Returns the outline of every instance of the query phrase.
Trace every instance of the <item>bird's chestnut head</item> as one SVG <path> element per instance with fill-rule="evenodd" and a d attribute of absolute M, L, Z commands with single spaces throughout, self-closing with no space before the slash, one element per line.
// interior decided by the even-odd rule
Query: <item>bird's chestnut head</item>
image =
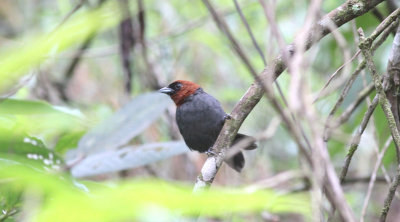
<path fill-rule="evenodd" d="M 196 90 L 200 88 L 201 87 L 197 84 L 186 80 L 177 80 L 167 86 L 160 89 L 159 92 L 169 95 L 176 105 L 179 106 L 182 104 L 187 97 L 195 93 Z"/>

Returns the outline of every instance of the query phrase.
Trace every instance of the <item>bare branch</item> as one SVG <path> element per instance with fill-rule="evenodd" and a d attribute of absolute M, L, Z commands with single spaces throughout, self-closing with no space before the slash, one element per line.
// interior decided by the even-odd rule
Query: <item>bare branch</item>
<path fill-rule="evenodd" d="M 122 62 L 122 66 L 124 75 L 124 79 L 125 93 L 129 95 L 132 89 L 132 84 L 131 84 L 133 76 L 132 70 L 133 62 L 132 64 L 131 54 L 136 42 L 134 36 L 134 32 L 131 13 L 130 13 L 128 0 L 120 0 L 119 3 L 120 9 L 122 12 L 123 18 L 119 25 L 119 43 L 120 55 Z"/>
<path fill-rule="evenodd" d="M 361 221 L 364 221 L 365 216 L 371 194 L 372 194 L 372 190 L 376 181 L 377 173 L 382 163 L 383 158 L 392 140 L 392 139 L 390 136 L 385 143 L 384 147 L 382 149 L 378 154 L 376 162 L 372 172 L 368 187 L 367 193 L 364 201 L 361 213 Z"/>
<path fill-rule="evenodd" d="M 357 67 L 353 73 L 350 78 L 346 83 L 337 101 L 334 106 L 330 112 L 326 121 L 325 131 L 325 135 L 324 137 L 325 141 L 329 140 L 330 135 L 329 128 L 335 128 L 333 127 L 332 127 L 333 117 L 334 115 L 340 106 L 343 102 L 355 80 L 358 76 L 360 72 L 364 69 L 366 65 L 366 61 L 362 60 Z M 396 21 L 388 26 L 386 30 L 384 30 L 380 39 L 372 44 L 371 51 L 372 54 L 374 54 L 375 50 L 383 43 L 390 34 L 398 25 L 399 20 L 396 20 Z M 356 54 L 357 56 L 361 51 L 362 50 L 358 50 L 352 58 L 356 58 Z M 344 63 L 338 70 L 342 68 L 342 67 L 346 65 Z M 340 120 L 339 123 L 341 122 Z"/>
<path fill-rule="evenodd" d="M 235 7 L 238 12 L 243 23 L 244 24 L 247 31 L 252 41 L 252 42 L 264 64 L 266 67 L 267 63 L 265 57 L 259 45 L 256 40 L 250 27 L 241 9 L 237 0 L 233 0 Z"/>
<path fill-rule="evenodd" d="M 391 104 L 396 107 L 391 107 L 390 111 L 391 110 L 395 111 L 397 115 L 397 120 L 394 116 L 395 126 L 397 124 L 396 130 L 400 129 L 399 128 L 399 117 L 398 90 L 400 83 L 399 74 L 400 76 L 400 26 L 399 26 L 396 33 L 393 43 L 392 51 L 390 57 L 389 56 L 388 69 L 389 81 L 393 81 L 394 85 L 397 89 L 391 90 L 389 88 L 388 92 L 391 93 L 390 98 L 392 99 Z M 389 192 L 385 200 L 384 206 L 381 214 L 380 221 L 385 221 L 388 212 L 390 208 L 391 203 L 396 190 L 400 182 L 400 163 L 398 166 L 397 173 L 395 177 L 392 182 Z M 396 147 L 399 155 L 398 146 L 399 148 L 399 142 Z M 396 141 L 395 135 L 392 134 L 393 137 Z M 397 93 L 394 96 L 393 93 Z M 390 121 L 389 124 L 390 126 Z"/>
<path fill-rule="evenodd" d="M 259 77 L 264 84 L 259 84 L 258 79 L 250 87 L 235 107 L 231 113 L 232 119 L 226 122 L 213 148 L 219 155 L 209 157 L 206 162 L 199 176 L 195 186 L 195 190 L 203 189 L 211 184 L 224 158 L 226 149 L 228 149 L 233 139 L 244 120 L 260 100 L 264 92 L 263 85 L 269 84 L 277 78 L 283 71 L 286 67 L 282 56 L 283 52 L 270 65 L 266 67 Z M 360 1 L 349 0 L 325 16 L 318 22 L 314 24 L 306 39 L 306 49 L 310 48 L 312 45 L 330 32 L 329 28 L 325 23 L 328 21 L 333 21 L 337 27 L 338 27 L 365 13 L 379 4 L 383 0 L 358 0 Z M 339 195 L 335 191 L 342 193 L 340 187 L 329 185 L 328 194 L 336 198 L 333 202 L 340 208 L 339 212 L 342 213 L 341 217 L 347 221 L 354 221 L 351 211 L 349 209 L 343 196 Z M 285 48 L 285 52 L 290 55 L 294 53 L 294 47 L 290 45 Z M 328 176 L 329 182 L 336 176 L 331 172 Z M 210 11 L 215 19 L 218 15 L 214 14 Z M 209 5 L 208 1 L 204 0 L 205 4 Z"/>
<path fill-rule="evenodd" d="M 373 78 L 375 87 L 378 94 L 379 103 L 383 110 L 389 126 L 392 136 L 397 148 L 399 147 L 400 143 L 400 135 L 397 127 L 395 118 L 391 110 L 391 106 L 389 102 L 386 97 L 380 78 L 376 70 L 375 64 L 372 59 L 372 54 L 370 50 L 371 42 L 372 40 L 369 38 L 365 38 L 362 29 L 359 29 L 360 41 L 359 46 L 366 60 L 368 69 L 369 69 Z M 384 210 L 382 212 L 380 220 L 385 222 L 387 213 L 389 210 L 391 202 L 395 193 L 395 191 L 400 181 L 400 168 L 398 168 L 398 174 L 396 175 L 396 179 L 394 179 L 389 192 L 385 200 Z M 372 37 L 376 37 L 375 30 L 371 36 Z M 400 9 L 396 11 L 400 11 Z"/>
<path fill-rule="evenodd" d="M 361 137 L 368 123 L 371 116 L 372 116 L 373 112 L 378 104 L 378 96 L 375 96 L 375 97 L 365 113 L 359 128 L 353 137 L 351 141 L 350 147 L 346 157 L 344 165 L 340 174 L 340 181 L 342 184 L 347 174 L 348 169 L 352 158 L 359 145 Z"/>

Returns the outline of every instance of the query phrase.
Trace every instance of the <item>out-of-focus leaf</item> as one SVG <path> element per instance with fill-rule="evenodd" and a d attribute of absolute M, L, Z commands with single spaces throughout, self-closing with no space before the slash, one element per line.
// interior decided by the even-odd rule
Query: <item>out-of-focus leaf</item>
<path fill-rule="evenodd" d="M 32 115 L 55 114 L 59 114 L 70 115 L 78 118 L 82 118 L 84 116 L 77 110 L 72 110 L 68 108 L 62 107 L 53 106 L 43 101 L 22 100 L 14 99 L 2 99 L 0 102 L 0 114 L 15 115 Z"/>
<path fill-rule="evenodd" d="M 128 103 L 113 115 L 91 130 L 85 135 L 81 139 L 78 144 L 78 148 L 69 153 L 69 158 L 76 158 L 76 156 L 85 155 L 102 151 L 115 149 L 128 143 L 133 138 L 139 134 L 151 124 L 161 115 L 171 102 L 165 95 L 157 92 L 148 93 L 138 96 Z"/>
<path fill-rule="evenodd" d="M 46 168 L 58 170 L 63 163 L 63 159 L 60 157 L 53 151 L 47 148 L 41 140 L 35 137 L 29 136 L 22 132 L 16 131 L 0 128 L 0 156 L 8 155 L 12 154 L 18 156 L 25 159 L 27 164 L 31 162 Z"/>
<path fill-rule="evenodd" d="M 8 164 L 0 159 L 0 180 L 6 181 L 3 185 L 11 188 L 15 191 L 20 191 L 26 189 L 35 190 L 34 195 L 42 195 L 42 199 L 52 198 L 47 201 L 42 201 L 30 219 L 43 222 L 52 221 L 56 218 L 58 222 L 69 221 L 118 221 L 135 220 L 148 213 L 157 214 L 158 209 L 169 211 L 184 216 L 200 215 L 220 217 L 229 213 L 247 213 L 265 210 L 274 213 L 298 213 L 308 216 L 310 215 L 310 202 L 307 194 L 300 193 L 296 194 L 280 194 L 271 190 L 261 190 L 253 192 L 248 192 L 242 189 L 221 189 L 217 188 L 199 193 L 193 194 L 192 187 L 170 184 L 159 181 L 133 181 L 115 185 L 111 188 L 107 187 L 99 187 L 90 191 L 90 195 L 75 188 L 71 181 L 47 174 L 19 164 Z"/>
<path fill-rule="evenodd" d="M 31 135 L 43 135 L 56 134 L 62 131 L 69 129 L 69 130 L 74 129 L 75 130 L 83 127 L 82 121 L 83 117 L 79 110 L 73 110 L 68 108 L 53 106 L 52 105 L 42 101 L 19 100 L 13 99 L 4 99 L 0 101 L 0 127 L 6 129 L 15 131 L 18 130 Z"/>
<path fill-rule="evenodd" d="M 54 148 L 57 153 L 63 154 L 70 149 L 72 149 L 76 148 L 81 137 L 84 135 L 85 131 L 78 131 L 76 132 L 71 132 L 61 136 L 61 137 L 58 141 L 55 148 Z"/>
<path fill-rule="evenodd" d="M 5 220 L 6 221 L 13 221 L 15 220 L 11 220 L 12 218 L 8 216 L 8 215 L 14 211 L 16 211 L 19 206 L 20 206 L 21 196 L 21 192 L 13 192 L 13 191 L 10 187 L 6 186 L 0 186 L 0 208 L 2 212 L 0 215 L 0 221 L 4 222 L 4 217 L 5 218 L 9 218 L 10 220 Z"/>
<path fill-rule="evenodd" d="M 13 99 L 4 99 L 0 101 L 0 114 L 24 115 L 33 115 L 44 114 L 55 113 L 59 112 L 59 111 L 55 109 L 50 105 L 47 103 L 40 101 L 21 100 Z"/>
<path fill-rule="evenodd" d="M 188 148 L 182 140 L 177 142 L 171 142 L 147 144 L 142 146 L 129 146 L 116 150 L 112 150 L 90 155 L 72 168 L 70 173 L 75 177 L 83 177 L 118 171 L 148 164 L 156 161 L 187 152 L 190 150 Z"/>
<path fill-rule="evenodd" d="M 22 46 L 14 46 L 0 52 L 0 64 L 1 68 L 0 73 L 0 92 L 11 86 L 26 72 L 43 61 L 48 56 L 62 51 L 85 39 L 91 34 L 96 31 L 100 31 L 113 26 L 119 21 L 119 11 L 113 2 L 111 2 L 96 10 L 85 13 L 70 19 L 67 22 L 52 33 L 48 35 L 38 37 L 26 43 Z"/>

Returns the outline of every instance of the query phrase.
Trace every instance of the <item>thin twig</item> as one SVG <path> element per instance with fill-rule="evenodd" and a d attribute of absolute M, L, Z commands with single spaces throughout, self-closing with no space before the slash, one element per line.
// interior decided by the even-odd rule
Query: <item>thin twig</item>
<path fill-rule="evenodd" d="M 261 5 L 264 11 L 264 13 L 271 27 L 271 31 L 277 42 L 280 50 L 283 54 L 284 60 L 289 60 L 289 54 L 284 52 L 286 52 L 285 48 L 286 44 L 282 34 L 279 28 L 275 19 L 275 16 L 274 11 L 272 5 L 267 5 L 265 1 L 263 0 L 258 0 Z M 301 135 L 305 141 L 305 142 L 310 149 L 311 145 L 308 138 L 302 125 L 291 110 L 289 110 L 290 115 L 296 125 L 298 125 Z M 279 81 L 275 81 L 278 91 L 285 105 L 289 108 L 289 104 L 286 99 L 278 82 Z"/>
<path fill-rule="evenodd" d="M 377 173 L 382 163 L 383 158 L 392 140 L 392 139 L 390 136 L 385 143 L 384 147 L 382 149 L 378 154 L 376 162 L 372 172 L 368 187 L 366 197 L 365 197 L 361 213 L 361 217 L 360 221 L 363 222 L 365 217 L 368 205 L 373 188 L 376 181 Z"/>
<path fill-rule="evenodd" d="M 397 120 L 395 115 L 395 122 L 397 128 L 395 129 L 399 129 L 399 116 L 398 98 L 397 98 L 398 94 L 398 90 L 400 83 L 399 74 L 400 76 L 400 26 L 399 26 L 396 33 L 393 43 L 391 55 L 390 54 L 388 65 L 388 81 L 392 81 L 395 89 L 390 89 L 390 85 L 389 88 L 388 93 L 390 93 L 390 98 L 394 100 L 394 104 L 392 100 L 390 104 L 397 106 L 390 109 L 397 113 Z M 380 221 L 385 221 L 388 212 L 390 208 L 391 203 L 396 190 L 400 182 L 400 163 L 399 163 L 396 176 L 393 180 L 386 198 L 385 199 L 384 206 L 381 214 Z M 398 161 L 399 161 L 399 152 L 398 145 L 397 143 Z M 397 95 L 391 95 L 395 92 Z M 392 136 L 395 137 L 392 132 Z"/>
<path fill-rule="evenodd" d="M 369 182 L 371 179 L 371 177 L 358 177 L 356 178 L 348 178 L 344 180 L 342 184 L 345 185 L 351 185 L 355 183 L 369 183 Z M 384 183 L 386 183 L 386 179 L 385 177 L 381 177 L 377 176 L 375 179 L 375 182 Z"/>
<path fill-rule="evenodd" d="M 346 122 L 347 122 L 351 115 L 362 102 L 366 98 L 375 90 L 374 86 L 372 83 L 367 86 L 360 92 L 352 103 L 348 105 L 348 106 L 344 112 L 339 116 L 335 124 L 333 124 L 333 128 L 335 128 L 341 125 Z"/>
<path fill-rule="evenodd" d="M 195 190 L 203 189 L 209 186 L 212 182 L 225 156 L 226 150 L 231 144 L 239 128 L 244 119 L 259 100 L 252 100 L 245 96 L 241 98 L 241 99 L 235 109 L 230 113 L 231 119 L 226 121 L 225 126 L 229 123 L 231 123 L 231 132 L 224 129 L 221 130 L 220 136 L 223 135 L 227 137 L 225 140 L 217 140 L 212 149 L 218 154 L 208 158 L 204 165 L 201 173 L 198 178 L 195 186 Z M 252 75 L 256 78 L 258 78 L 257 74 L 238 43 L 234 38 L 225 22 L 219 16 L 208 0 L 203 0 L 204 4 L 206 5 L 221 31 L 226 34 L 236 52 Z M 285 123 L 291 123 L 287 113 L 273 96 L 268 96 L 274 108 L 278 110 L 277 113 L 281 113 L 282 119 Z M 261 80 L 258 80 L 256 84 L 261 88 L 248 89 L 251 90 L 258 90 L 262 89 L 258 82 Z M 300 138 L 297 133 L 293 133 L 296 134 L 295 139 L 300 142 Z M 289 129 L 290 132 L 294 132 L 294 129 Z M 246 106 L 251 109 L 247 111 Z M 266 93 L 268 95 L 272 95 L 272 93 Z M 307 149 L 303 145 L 302 149 Z M 230 133 L 228 134 L 223 134 L 225 132 Z M 272 91 L 268 89 L 268 92 Z M 242 121 L 236 121 L 241 119 Z M 291 127 L 291 124 L 287 125 Z"/>
<path fill-rule="evenodd" d="M 331 93 L 332 91 L 336 91 L 337 89 L 338 88 L 342 86 L 345 80 L 349 76 L 351 68 L 351 67 L 346 64 L 348 64 L 352 63 L 350 62 L 355 59 L 358 55 L 357 53 L 351 57 L 351 53 L 348 46 L 347 42 L 345 38 L 337 28 L 334 24 L 332 20 L 326 24 L 332 29 L 332 34 L 337 43 L 337 44 L 341 50 L 343 57 L 344 65 L 341 66 L 337 71 L 333 73 L 323 87 L 319 92 L 316 99 L 314 99 L 314 102 L 319 98 Z M 330 85 L 329 91 L 327 88 Z M 333 80 L 335 79 L 337 80 L 333 82 Z M 335 84 L 331 84 L 332 82 Z M 336 77 L 339 76 L 339 78 Z"/>
<path fill-rule="evenodd" d="M 53 33 L 56 30 L 66 22 L 73 14 L 81 8 L 86 1 L 87 0 L 80 0 L 75 6 L 62 20 L 57 26 L 54 30 Z"/>
<path fill-rule="evenodd" d="M 356 1 L 352 0 L 348 0 L 343 4 L 329 13 L 314 25 L 312 30 L 306 40 L 306 49 L 310 48 L 312 45 L 330 32 L 329 28 L 323 24 L 326 19 L 334 21 L 336 26 L 339 27 L 355 18 L 364 14 L 384 0 L 360 0 Z M 250 87 L 234 108 L 231 115 L 235 117 L 226 122 L 223 127 L 220 134 L 215 143 L 213 149 L 224 152 L 229 146 L 233 140 L 234 136 L 245 119 L 259 101 L 264 93 L 263 87 L 257 81 L 250 86 Z M 217 155 L 208 158 L 196 183 L 195 189 L 203 189 L 211 184 L 222 162 L 224 155 Z M 266 82 L 272 82 L 286 69 L 286 65 L 282 56 L 284 53 L 282 52 L 272 63 L 268 65 L 260 75 L 260 79 Z M 340 205 L 341 209 L 345 209 L 348 207 L 342 203 L 346 203 L 345 199 L 338 199 L 336 203 Z M 354 220 L 350 210 L 350 214 L 340 215 L 347 221 L 354 221 Z M 289 55 L 294 53 L 294 49 L 292 45 L 290 45 L 285 48 L 285 52 L 289 54 Z M 331 195 L 336 195 L 332 189 Z M 357 10 L 353 10 L 356 6 Z M 344 211 L 338 211 L 341 213 Z"/>
<path fill-rule="evenodd" d="M 378 104 L 378 95 L 377 97 L 376 95 L 371 104 L 368 108 L 364 115 L 361 123 L 358 129 L 354 135 L 351 140 L 350 147 L 346 156 L 345 162 L 340 174 L 340 181 L 342 184 L 347 174 L 348 169 L 353 156 L 355 151 L 356 151 L 360 142 L 361 137 L 369 122 L 369 120 Z"/>
<path fill-rule="evenodd" d="M 233 0 L 236 8 L 239 14 L 241 19 L 245 26 L 248 33 L 252 40 L 253 45 L 254 45 L 258 52 L 265 66 L 267 65 L 267 63 L 264 55 L 256 40 L 248 23 L 237 1 L 238 0 Z M 299 122 L 295 117 L 293 113 L 289 110 L 290 115 L 296 125 L 298 125 L 302 135 L 308 146 L 309 147 L 311 146 L 302 126 Z M 279 94 L 286 107 L 289 107 L 287 100 L 284 95 L 279 83 L 276 80 L 275 84 L 277 88 Z M 271 25 L 275 31 L 275 32 L 280 33 L 279 30 L 276 25 L 275 20 L 270 17 L 274 17 L 271 15 L 267 16 L 267 17 Z M 283 50 L 285 45 L 285 44 L 281 35 L 277 34 L 276 38 L 279 38 L 278 41 Z M 263 6 L 264 10 L 268 10 L 270 8 L 265 5 L 263 1 L 260 1 L 261 5 Z"/>
<path fill-rule="evenodd" d="M 381 222 L 385 222 L 386 221 L 386 217 L 390 209 L 390 206 L 396 191 L 397 187 L 399 186 L 400 180 L 400 163 L 397 167 L 396 175 L 393 179 L 392 183 L 389 189 L 389 191 L 385 199 L 383 208 L 381 212 L 380 219 L 379 221 Z"/>
<path fill-rule="evenodd" d="M 371 48 L 373 54 L 376 49 L 376 45 L 380 45 L 394 30 L 395 28 L 398 24 L 399 19 L 397 19 L 394 23 L 389 26 L 381 35 L 380 39 L 374 42 L 374 43 Z M 374 140 L 373 149 L 375 153 L 374 152 L 375 155 L 379 155 L 379 142 L 378 138 L 379 136 L 376 129 L 375 124 L 374 115 L 373 117 L 372 115 L 370 120 L 373 124 L 371 128 Z M 355 21 L 352 21 L 352 28 L 354 39 L 354 41 L 358 46 L 359 42 L 358 35 Z M 389 175 L 384 165 L 381 165 L 381 170 L 388 185 L 392 184 L 391 183 L 391 180 Z M 364 89 L 367 85 L 367 82 L 365 70 L 364 69 L 361 73 Z M 371 99 L 368 97 L 365 98 L 366 102 L 369 107 L 371 104 Z M 393 140 L 391 136 L 388 139 L 387 143 L 390 144 Z M 362 63 L 364 61 L 363 58 L 359 57 L 358 58 L 359 63 Z M 400 199 L 400 194 L 396 191 L 396 197 Z"/>
<path fill-rule="evenodd" d="M 328 128 L 332 122 L 333 117 L 336 112 L 343 102 L 353 84 L 355 80 L 358 76 L 361 71 L 365 68 L 366 64 L 366 62 L 364 58 L 359 64 L 355 70 L 352 74 L 350 78 L 346 83 L 337 101 L 330 112 L 326 121 L 325 138 L 323 138 L 327 141 L 330 137 Z M 381 37 L 378 41 L 374 42 L 371 48 L 372 53 L 374 53 L 377 48 L 384 42 L 393 30 L 397 27 L 398 23 L 399 20 L 398 20 L 392 24 L 383 32 Z M 358 50 L 355 55 L 358 55 L 361 51 L 362 50 Z M 357 56 L 353 56 L 354 59 Z M 345 66 L 343 64 L 341 67 Z"/>
<path fill-rule="evenodd" d="M 145 65 L 146 69 L 146 81 L 150 88 L 155 89 L 159 89 L 161 86 L 157 73 L 154 67 L 155 64 L 151 61 L 148 55 L 148 47 L 146 39 L 146 23 L 147 25 L 146 19 L 145 12 L 146 14 L 145 6 L 143 0 L 139 0 L 137 1 L 138 5 L 138 11 L 139 31 L 140 29 L 139 38 L 138 38 L 141 48 L 141 55 Z"/>
<path fill-rule="evenodd" d="M 132 90 L 132 84 L 133 74 L 132 69 L 134 60 L 131 59 L 131 55 L 134 47 L 135 47 L 136 40 L 134 35 L 134 31 L 131 13 L 130 14 L 129 4 L 128 0 L 119 0 L 119 5 L 122 12 L 123 18 L 120 22 L 118 29 L 119 35 L 119 46 L 120 56 L 122 64 L 122 68 L 124 75 L 124 80 L 125 92 L 128 96 Z"/>
<path fill-rule="evenodd" d="M 95 33 L 90 34 L 82 43 L 78 50 L 75 53 L 72 60 L 68 66 L 64 73 L 64 80 L 56 85 L 60 93 L 61 98 L 65 101 L 69 101 L 69 98 L 66 91 L 69 84 L 74 75 L 75 71 L 79 64 L 83 55 L 90 46 L 97 34 L 97 32 L 93 32 Z"/>
<path fill-rule="evenodd" d="M 396 124 L 398 130 L 400 130 L 399 109 L 399 102 L 400 96 L 399 98 L 400 84 L 400 25 L 397 29 L 394 40 L 393 41 L 391 53 L 388 60 L 387 71 L 384 75 L 383 80 L 384 78 L 383 86 L 388 100 L 391 106 L 391 110 L 394 116 Z M 397 159 L 400 164 L 400 152 L 398 152 Z M 397 146 L 397 151 L 399 151 L 399 149 Z"/>
<path fill-rule="evenodd" d="M 263 63 L 265 67 L 267 64 L 265 57 L 259 45 L 256 40 L 252 31 L 241 9 L 239 4 L 238 4 L 237 0 L 233 0 L 236 9 L 240 16 L 241 20 L 245 26 L 246 29 L 251 39 L 253 44 L 261 58 Z"/>
<path fill-rule="evenodd" d="M 75 72 L 75 70 L 81 60 L 82 56 L 86 51 L 89 47 L 96 36 L 98 32 L 93 32 L 84 40 L 79 48 L 74 54 L 73 58 L 71 62 L 67 67 L 66 71 L 64 73 L 63 78 L 64 78 L 62 82 L 56 84 L 57 87 L 60 93 L 61 98 L 65 101 L 69 101 L 66 90 Z M 64 19 L 60 25 L 57 28 L 71 17 L 71 15 L 77 11 L 81 6 L 78 4 Z M 96 6 L 96 7 L 100 7 L 106 0 L 99 0 L 97 5 Z M 79 3 L 83 4 L 85 0 L 84 0 Z"/>
<path fill-rule="evenodd" d="M 379 103 L 383 110 L 386 118 L 394 141 L 398 148 L 400 144 L 400 135 L 396 123 L 395 118 L 392 113 L 389 101 L 387 100 L 385 92 L 379 77 L 374 63 L 372 59 L 372 54 L 370 50 L 371 42 L 372 40 L 369 38 L 365 38 L 361 27 L 358 31 L 360 36 L 360 42 L 359 46 L 366 60 L 368 69 L 369 69 L 373 78 L 375 87 L 378 94 L 379 99 Z M 385 204 L 380 219 L 381 221 L 385 221 L 388 210 L 389 212 L 391 202 L 395 193 L 397 187 L 400 180 L 400 167 L 396 178 L 393 182 L 390 191 L 387 196 L 385 200 Z M 375 32 L 372 33 L 371 38 L 376 36 Z M 396 11 L 400 11 L 400 9 Z"/>
<path fill-rule="evenodd" d="M 397 20 L 400 14 L 400 8 L 399 8 L 394 11 L 382 22 L 379 25 L 370 36 L 369 38 L 368 36 L 368 42 L 371 42 L 368 44 L 372 44 L 373 41 L 389 26 Z"/>

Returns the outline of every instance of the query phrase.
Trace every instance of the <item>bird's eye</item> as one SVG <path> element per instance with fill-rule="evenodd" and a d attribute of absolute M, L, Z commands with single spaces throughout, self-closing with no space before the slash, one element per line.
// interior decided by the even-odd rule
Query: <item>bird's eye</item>
<path fill-rule="evenodd" d="M 181 88 L 181 84 L 177 84 L 173 87 L 174 89 L 175 90 L 179 90 Z"/>

